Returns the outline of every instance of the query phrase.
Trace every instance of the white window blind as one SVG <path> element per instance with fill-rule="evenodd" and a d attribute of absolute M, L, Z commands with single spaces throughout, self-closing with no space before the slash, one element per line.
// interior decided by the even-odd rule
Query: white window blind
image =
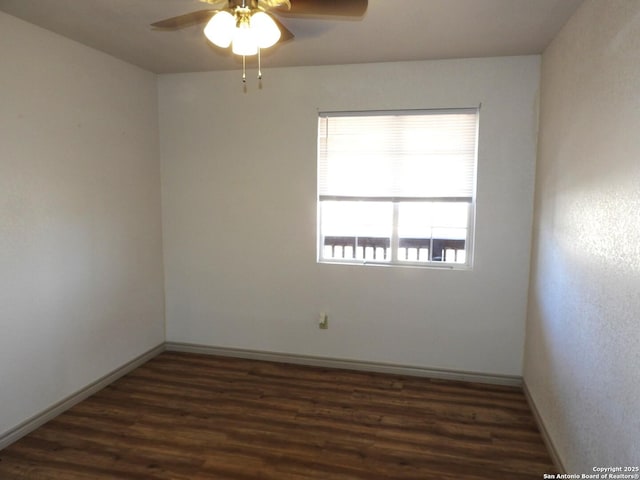
<path fill-rule="evenodd" d="M 397 200 L 422 198 L 470 200 L 474 196 L 477 144 L 478 108 L 468 109 L 405 111 L 400 112 L 332 113 L 320 113 L 318 125 L 318 192 L 320 199 L 339 198 L 384 198 Z"/>

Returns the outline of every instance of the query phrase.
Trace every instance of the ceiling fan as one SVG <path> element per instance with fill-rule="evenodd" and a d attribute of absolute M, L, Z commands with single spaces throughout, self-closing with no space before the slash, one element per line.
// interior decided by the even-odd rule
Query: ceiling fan
<path fill-rule="evenodd" d="M 289 17 L 361 17 L 366 11 L 369 0 L 199 0 L 203 3 L 210 4 L 209 8 L 162 20 L 150 25 L 156 29 L 174 30 L 206 22 L 204 34 L 212 43 L 222 48 L 232 47 L 232 52 L 243 57 L 243 81 L 245 81 L 245 57 L 258 54 L 258 78 L 261 78 L 260 65 L 260 50 L 293 38 L 294 34 L 273 16 L 278 15 Z"/>

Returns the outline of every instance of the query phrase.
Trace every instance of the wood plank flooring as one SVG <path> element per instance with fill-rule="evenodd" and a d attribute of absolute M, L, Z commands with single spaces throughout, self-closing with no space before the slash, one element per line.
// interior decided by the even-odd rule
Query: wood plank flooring
<path fill-rule="evenodd" d="M 260 480 L 318 479 L 363 480 L 433 479 L 458 480 L 505 479 L 542 479 L 543 473 L 555 471 L 521 390 L 517 388 L 301 366 L 167 351 L 0 452 L 0 480 L 154 479 L 193 480 L 203 479 Z"/>

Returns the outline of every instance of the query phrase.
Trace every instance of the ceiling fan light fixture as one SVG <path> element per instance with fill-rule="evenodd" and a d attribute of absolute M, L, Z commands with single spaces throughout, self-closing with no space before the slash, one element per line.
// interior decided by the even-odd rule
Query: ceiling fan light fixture
<path fill-rule="evenodd" d="M 205 36 L 215 45 L 222 48 L 228 48 L 232 41 L 233 40 L 236 28 L 236 21 L 234 16 L 230 13 L 226 11 L 218 11 L 207 24 L 204 30 Z"/>
<path fill-rule="evenodd" d="M 277 43 L 281 36 L 280 30 L 271 16 L 265 12 L 259 11 L 250 16 L 250 25 L 251 29 L 254 33 L 257 44 L 259 48 L 269 48 Z"/>

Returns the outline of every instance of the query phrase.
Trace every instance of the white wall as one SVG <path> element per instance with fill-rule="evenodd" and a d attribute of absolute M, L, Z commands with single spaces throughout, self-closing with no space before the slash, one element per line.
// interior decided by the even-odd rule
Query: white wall
<path fill-rule="evenodd" d="M 159 80 L 167 332 L 167 341 L 497 374 L 521 375 L 532 219 L 536 129 L 536 99 L 539 76 L 539 56 L 526 57 L 272 69 L 265 65 L 262 90 L 250 71 L 245 94 L 239 72 L 162 75 Z M 469 271 L 316 264 L 316 126 L 318 110 L 342 110 L 467 107 L 482 103 L 481 122 L 475 268 Z M 321 332 L 316 323 L 319 311 L 329 312 L 330 329 Z"/>
<path fill-rule="evenodd" d="M 0 435 L 8 430 L 164 341 L 163 289 L 156 76 L 0 12 L 2 72 L 0 76 Z"/>
<path fill-rule="evenodd" d="M 639 465 L 640 459 L 640 135 L 640 61 L 640 2 L 587 0 L 542 56 L 541 113 L 532 273 L 524 377 L 552 439 L 569 472 L 590 473 L 593 466 Z"/>

